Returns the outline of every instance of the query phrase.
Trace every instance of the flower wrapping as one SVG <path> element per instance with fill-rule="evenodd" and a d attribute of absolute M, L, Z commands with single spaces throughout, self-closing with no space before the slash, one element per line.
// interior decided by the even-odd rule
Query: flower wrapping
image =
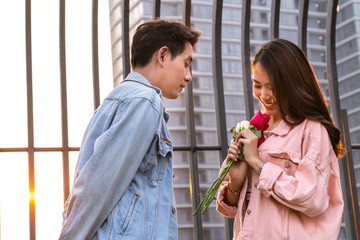
<path fill-rule="evenodd" d="M 262 114 L 259 109 L 258 111 L 250 121 L 242 121 L 237 124 L 235 128 L 234 126 L 230 131 L 233 135 L 233 141 L 235 141 L 237 136 L 242 130 L 246 129 L 250 129 L 258 138 L 258 142 L 257 146 L 259 147 L 265 140 L 263 133 L 269 127 L 268 123 L 270 119 L 270 116 L 266 114 Z M 197 214 L 201 207 L 204 207 L 201 213 L 203 214 L 207 209 L 213 200 L 216 200 L 215 196 L 219 188 L 221 183 L 229 171 L 229 170 L 233 163 L 233 159 L 230 159 L 227 165 L 220 174 L 218 178 L 213 181 L 212 185 L 208 190 L 203 199 L 197 208 L 192 215 L 194 216 Z M 240 149 L 240 153 L 238 157 L 240 160 L 244 158 L 243 153 L 243 147 L 239 147 Z"/>

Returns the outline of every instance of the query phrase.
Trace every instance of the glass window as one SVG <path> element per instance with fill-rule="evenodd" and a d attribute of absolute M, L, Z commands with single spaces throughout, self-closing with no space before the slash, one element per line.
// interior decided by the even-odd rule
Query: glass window
<path fill-rule="evenodd" d="M 230 60 L 223 60 L 223 73 L 226 74 L 240 74 L 242 73 L 241 68 L 241 63 L 240 61 Z"/>
<path fill-rule="evenodd" d="M 240 43 L 223 42 L 222 45 L 222 55 L 225 56 L 241 56 L 241 47 Z"/>
<path fill-rule="evenodd" d="M 245 107 L 244 100 L 243 96 L 225 96 L 225 105 L 227 110 L 245 110 Z"/>
<path fill-rule="evenodd" d="M 341 100 L 341 104 L 342 108 L 348 109 L 352 109 L 356 108 L 360 106 L 360 93 L 356 93 L 352 95 Z"/>
<path fill-rule="evenodd" d="M 240 39 L 241 33 L 241 31 L 240 26 L 232 25 L 223 25 L 222 30 L 222 37 L 225 38 L 236 39 Z"/>
<path fill-rule="evenodd" d="M 242 92 L 243 88 L 242 79 L 240 78 L 234 78 L 224 77 L 224 91 L 231 92 Z"/>
<path fill-rule="evenodd" d="M 308 19 L 308 26 L 309 28 L 324 29 L 326 28 L 326 18 L 319 16 L 309 16 Z"/>
<path fill-rule="evenodd" d="M 193 22 L 193 26 L 201 31 L 202 31 L 202 36 L 209 37 L 211 37 L 212 30 L 212 26 L 211 23 L 195 22 Z"/>
<path fill-rule="evenodd" d="M 340 28 L 337 29 L 337 35 L 336 33 L 337 39 L 337 41 L 340 41 L 348 37 L 353 35 L 356 31 L 357 30 L 354 21 L 352 21 L 348 23 Z"/>
<path fill-rule="evenodd" d="M 217 136 L 216 129 L 213 130 L 215 131 L 205 131 L 205 130 L 201 132 L 197 132 L 196 135 L 196 140 L 199 145 L 216 145 L 217 143 Z M 207 189 L 202 193 L 205 194 Z M 211 180 L 213 180 L 217 177 L 216 175 L 216 177 Z"/>
<path fill-rule="evenodd" d="M 348 115 L 349 123 L 349 128 L 354 128 L 360 126 L 360 110 L 359 110 L 354 113 Z M 358 93 L 358 97 L 360 98 L 360 96 Z M 359 179 L 360 181 L 360 178 Z"/>
<path fill-rule="evenodd" d="M 356 39 L 353 39 L 344 43 L 343 43 L 336 48 L 336 54 L 337 60 L 341 60 L 341 59 L 350 55 L 359 50 L 359 47 L 358 49 L 360 39 L 358 38 L 354 38 Z"/>
<path fill-rule="evenodd" d="M 213 10 L 212 6 L 204 5 L 202 5 L 192 4 L 191 17 L 203 19 L 212 19 L 212 16 Z"/>
<path fill-rule="evenodd" d="M 323 62 L 325 62 L 325 50 L 319 49 L 308 49 L 308 56 L 307 56 L 310 61 Z"/>
<path fill-rule="evenodd" d="M 261 12 L 260 15 L 261 23 L 268 23 L 269 21 L 268 17 L 268 13 L 264 12 Z"/>
<path fill-rule="evenodd" d="M 212 70 L 212 64 L 211 59 L 200 58 L 198 57 L 196 58 L 194 58 L 192 66 L 194 70 L 202 72 L 211 72 Z"/>
<path fill-rule="evenodd" d="M 340 82 L 339 83 L 339 89 L 340 95 L 344 94 L 351 91 L 355 89 L 359 89 L 360 87 L 360 74 L 356 74 L 356 75 L 345 79 Z M 339 76 L 340 78 L 340 73 Z"/>
<path fill-rule="evenodd" d="M 201 40 L 201 38 L 197 45 L 195 49 L 195 52 L 198 53 L 203 54 L 210 55 L 212 51 L 211 42 L 212 41 L 206 40 Z"/>
<path fill-rule="evenodd" d="M 204 76 L 193 76 L 193 81 L 192 81 L 194 89 L 207 90 L 213 90 L 213 81 L 212 77 Z"/>
<path fill-rule="evenodd" d="M 270 6 L 271 2 L 272 1 L 262 0 L 254 0 L 256 1 L 252 1 L 251 4 L 254 6 Z"/>
<path fill-rule="evenodd" d="M 195 115 L 195 122 L 196 126 L 205 127 L 216 127 L 216 118 L 214 113 L 197 112 Z"/>
<path fill-rule="evenodd" d="M 311 0 L 309 4 L 309 13 L 310 11 L 313 12 L 326 12 L 327 10 L 327 1 L 323 0 Z"/>
<path fill-rule="evenodd" d="M 251 13 L 250 18 L 250 22 L 253 23 L 269 23 L 270 16 L 269 15 L 270 13 L 266 11 L 252 10 Z"/>
<path fill-rule="evenodd" d="M 356 56 L 340 64 L 338 64 L 338 74 L 339 76 L 343 76 L 347 74 L 350 74 L 351 72 L 359 70 L 359 64 L 360 64 L 359 60 L 359 56 Z"/>
<path fill-rule="evenodd" d="M 160 16 L 182 16 L 183 9 L 182 2 L 169 2 L 161 1 Z"/>
<path fill-rule="evenodd" d="M 313 66 L 313 70 L 318 80 L 323 79 L 327 79 L 326 71 L 325 67 L 315 66 Z"/>
<path fill-rule="evenodd" d="M 280 8 L 285 9 L 297 9 L 298 6 L 297 1 L 280 1 Z"/>
<path fill-rule="evenodd" d="M 238 4 L 242 4 L 242 0 L 224 0 L 224 3 Z"/>
<path fill-rule="evenodd" d="M 298 42 L 298 35 L 297 30 L 289 30 L 281 29 L 280 27 L 279 34 L 280 38 L 283 38 L 293 42 L 296 43 Z"/>
<path fill-rule="evenodd" d="M 241 9 L 239 8 L 229 8 L 225 6 L 224 6 L 223 10 L 223 14 L 222 16 L 223 20 L 228 20 L 234 22 L 240 22 L 241 20 Z"/>
<path fill-rule="evenodd" d="M 280 20 L 279 20 L 282 26 L 297 26 L 298 24 L 297 14 L 291 13 L 280 13 Z"/>
<path fill-rule="evenodd" d="M 264 41 L 269 40 L 269 31 L 267 29 L 263 29 L 262 32 L 262 40 L 266 40 Z"/>
<path fill-rule="evenodd" d="M 320 45 L 324 46 L 325 44 L 325 34 L 323 33 L 318 33 L 308 32 L 308 44 Z"/>
<path fill-rule="evenodd" d="M 197 154 L 197 156 L 199 164 L 204 164 L 214 166 L 220 166 L 219 163 L 219 152 L 217 151 L 198 151 Z"/>
<path fill-rule="evenodd" d="M 344 7 L 340 7 L 339 11 L 337 15 L 337 23 L 339 23 L 345 21 L 345 20 L 350 18 L 354 16 L 354 12 L 356 15 L 356 5 L 359 5 L 357 4 L 350 4 Z"/>
<path fill-rule="evenodd" d="M 171 116 L 166 124 L 170 127 L 186 127 L 186 119 L 185 112 L 171 112 Z"/>

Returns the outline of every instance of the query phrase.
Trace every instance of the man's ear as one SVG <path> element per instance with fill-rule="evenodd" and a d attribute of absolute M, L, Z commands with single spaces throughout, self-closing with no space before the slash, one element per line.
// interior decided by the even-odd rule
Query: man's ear
<path fill-rule="evenodd" d="M 164 62 L 166 58 L 170 56 L 170 52 L 168 47 L 166 46 L 164 46 L 160 48 L 157 52 L 157 62 L 161 65 L 163 65 L 163 61 Z"/>

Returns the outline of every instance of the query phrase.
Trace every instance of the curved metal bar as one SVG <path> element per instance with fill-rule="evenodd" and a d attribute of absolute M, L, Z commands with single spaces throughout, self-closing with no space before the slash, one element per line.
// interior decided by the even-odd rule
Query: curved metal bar
<path fill-rule="evenodd" d="M 270 39 L 278 38 L 279 36 L 279 26 L 280 8 L 280 0 L 272 0 L 271 4 L 271 8 L 270 25 Z"/>
<path fill-rule="evenodd" d="M 299 3 L 299 8 L 298 27 L 298 45 L 303 51 L 307 56 L 307 32 L 308 14 L 309 4 L 309 0 L 300 0 Z"/>
<path fill-rule="evenodd" d="M 31 16 L 31 0 L 25 0 L 25 23 L 26 45 L 26 70 L 27 92 L 27 116 L 28 138 L 28 165 L 29 193 L 35 193 L 35 188 L 34 155 L 34 137 L 33 114 L 33 95 L 32 72 L 32 47 Z M 30 240 L 36 240 L 36 229 L 35 206 L 35 199 L 30 197 L 29 202 L 29 236 Z"/>
<path fill-rule="evenodd" d="M 160 16 L 161 4 L 161 1 L 159 0 L 154 0 L 154 6 L 153 11 L 154 9 L 153 16 L 155 18 L 161 17 Z"/>
<path fill-rule="evenodd" d="M 242 4 L 241 30 L 241 48 L 242 70 L 242 75 L 243 87 L 244 97 L 246 109 L 245 111 L 246 115 L 246 119 L 250 119 L 254 114 L 253 98 L 252 87 L 251 75 L 250 56 L 250 26 L 251 4 L 251 0 L 247 1 L 243 1 Z"/>
<path fill-rule="evenodd" d="M 123 0 L 121 9 L 122 13 L 122 55 L 123 75 L 124 79 L 130 72 L 130 53 L 129 34 L 129 15 L 130 11 L 129 6 L 129 0 Z"/>
<path fill-rule="evenodd" d="M 193 86 L 192 81 L 186 85 L 186 92 L 185 90 L 186 97 L 186 111 L 187 121 L 188 139 L 188 143 L 191 151 L 189 153 L 190 183 L 191 188 L 192 206 L 192 211 L 193 213 L 201 201 L 200 198 L 200 184 L 198 170 L 197 151 L 196 134 L 195 125 L 193 93 Z M 194 239 L 202 240 L 203 238 L 202 219 L 201 214 L 196 214 L 193 219 L 194 229 Z M 191 23 L 191 0 L 186 0 L 184 4 L 184 11 L 183 20 L 185 25 L 190 27 Z"/>
<path fill-rule="evenodd" d="M 60 14 L 59 23 L 59 44 L 60 66 L 60 77 L 61 99 L 61 115 L 62 137 L 62 143 L 63 153 L 62 151 L 63 159 L 63 179 L 64 203 L 65 203 L 70 192 L 69 175 L 69 156 L 68 135 L 68 131 L 67 100 L 67 96 L 66 73 L 66 51 L 65 42 L 66 44 L 65 32 L 66 28 L 65 27 L 65 0 L 60 0 L 60 8 L 59 16 Z"/>
<path fill-rule="evenodd" d="M 218 143 L 221 147 L 221 151 L 219 151 L 220 167 L 227 154 L 228 142 L 227 137 L 226 114 L 225 110 L 224 91 L 223 81 L 222 60 L 222 38 L 222 20 L 223 0 L 214 0 L 212 32 L 212 60 L 213 82 L 214 87 L 215 107 L 217 128 L 218 134 Z M 226 239 L 233 239 L 233 220 L 225 218 L 225 229 Z"/>
<path fill-rule="evenodd" d="M 330 93 L 330 99 L 333 118 L 336 125 L 342 130 L 341 141 L 344 145 L 345 149 L 350 149 L 346 144 L 350 142 L 345 138 L 349 136 L 348 128 L 346 131 L 347 119 L 346 111 L 343 115 L 341 111 L 339 92 L 336 59 L 336 18 L 337 14 L 338 0 L 328 0 L 325 40 L 326 46 L 326 60 Z M 341 181 L 344 201 L 345 229 L 347 238 L 352 239 L 359 239 L 360 222 L 359 203 L 358 204 L 357 190 L 351 153 L 348 151 L 339 161 Z"/>
<path fill-rule="evenodd" d="M 98 0 L 93 0 L 92 5 L 92 60 L 93 80 L 93 90 L 94 106 L 94 110 L 96 110 L 100 104 L 100 100 L 99 81 L 99 68 L 98 47 Z"/>

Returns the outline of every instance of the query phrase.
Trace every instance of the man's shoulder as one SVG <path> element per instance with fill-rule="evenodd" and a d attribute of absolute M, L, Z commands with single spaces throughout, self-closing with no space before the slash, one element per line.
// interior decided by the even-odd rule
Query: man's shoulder
<path fill-rule="evenodd" d="M 126 100 L 124 99 L 139 98 L 144 98 L 149 100 L 153 102 L 154 101 L 159 97 L 156 91 L 152 88 L 143 84 L 133 81 L 125 81 L 115 88 L 113 90 L 108 96 L 107 98 L 117 99 Z"/>
<path fill-rule="evenodd" d="M 120 101 L 124 103 L 130 103 L 137 100 L 141 100 L 148 101 L 152 104 L 155 109 L 159 110 L 161 109 L 163 105 L 162 100 L 158 93 L 157 94 L 156 90 L 148 86 L 138 82 L 132 81 L 124 81 L 119 85 L 115 88 L 112 91 L 106 98 L 108 100 L 115 100 Z"/>

